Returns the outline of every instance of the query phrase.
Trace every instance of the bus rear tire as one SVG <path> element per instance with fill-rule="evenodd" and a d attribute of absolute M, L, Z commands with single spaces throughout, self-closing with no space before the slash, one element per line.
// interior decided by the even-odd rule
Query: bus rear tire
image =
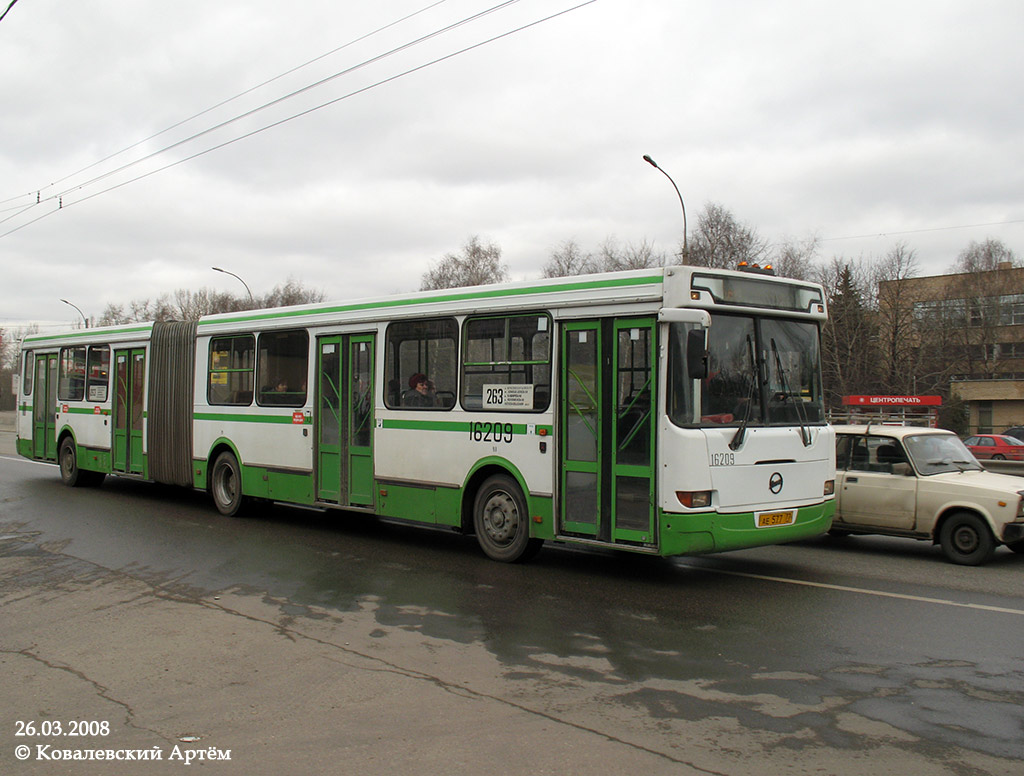
<path fill-rule="evenodd" d="M 77 463 L 77 446 L 71 437 L 67 436 L 61 442 L 58 455 L 59 467 L 63 484 L 69 487 L 84 487 L 99 485 L 105 477 L 104 473 L 85 470 L 80 469 Z"/>
<path fill-rule="evenodd" d="M 215 504 L 219 512 L 226 516 L 236 516 L 241 512 L 245 501 L 242 491 L 242 481 L 240 467 L 237 460 L 231 452 L 223 452 L 216 458 L 210 476 L 210 491 Z"/>
<path fill-rule="evenodd" d="M 535 556 L 544 540 L 530 538 L 530 522 L 525 500 L 517 483 L 507 475 L 494 475 L 486 480 L 477 492 L 473 509 L 474 527 L 478 543 L 485 554 L 493 560 L 510 563 L 526 561 Z"/>

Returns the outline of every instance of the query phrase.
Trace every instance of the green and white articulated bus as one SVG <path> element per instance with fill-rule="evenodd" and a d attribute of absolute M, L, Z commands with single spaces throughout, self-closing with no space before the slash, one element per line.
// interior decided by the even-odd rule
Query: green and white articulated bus
<path fill-rule="evenodd" d="M 818 328 L 827 315 L 822 289 L 816 284 L 736 271 L 672 267 L 207 316 L 198 321 L 134 324 L 25 338 L 18 410 L 18 451 L 27 458 L 57 463 L 66 485 L 97 484 L 108 474 L 207 490 L 221 513 L 234 516 L 261 499 L 322 508 L 339 521 L 353 510 L 475 534 L 485 554 L 499 561 L 525 560 L 546 540 L 667 556 L 715 552 L 797 540 L 826 532 L 834 510 L 834 436 L 824 417 Z"/>

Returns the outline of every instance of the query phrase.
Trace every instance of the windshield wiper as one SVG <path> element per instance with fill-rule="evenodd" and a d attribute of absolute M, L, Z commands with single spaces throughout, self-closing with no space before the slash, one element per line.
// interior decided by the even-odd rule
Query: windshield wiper
<path fill-rule="evenodd" d="M 730 449 L 735 451 L 744 443 L 746 428 L 751 416 L 755 390 L 759 381 L 758 371 L 754 353 L 754 347 L 751 335 L 747 334 L 746 338 L 750 368 L 748 393 L 746 399 L 744 416 L 736 432 L 728 445 Z"/>
<path fill-rule="evenodd" d="M 797 397 L 792 397 L 785 370 L 782 364 L 778 349 L 774 337 L 770 341 L 771 347 L 782 383 L 784 399 L 783 397 L 783 404 L 791 398 L 793 398 L 796 404 L 797 412 L 797 417 L 800 424 L 800 430 L 801 440 L 805 448 L 812 444 L 812 440 L 810 430 L 807 426 L 807 422 L 802 400 Z"/>

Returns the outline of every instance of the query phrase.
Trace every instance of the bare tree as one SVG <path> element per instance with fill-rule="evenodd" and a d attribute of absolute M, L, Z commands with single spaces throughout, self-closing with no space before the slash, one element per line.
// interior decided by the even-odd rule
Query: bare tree
<path fill-rule="evenodd" d="M 490 284 L 508 281 L 509 276 L 508 266 L 501 262 L 501 248 L 494 243 L 482 244 L 478 236 L 472 236 L 463 247 L 461 254 L 449 253 L 424 273 L 421 280 L 421 290 L 429 290 Z"/>
<path fill-rule="evenodd" d="M 1008 289 L 1014 288 L 1011 271 L 1019 265 L 1012 251 L 999 240 L 988 239 L 981 243 L 973 241 L 958 256 L 952 270 L 956 273 L 948 278 L 946 294 L 948 301 L 945 306 L 959 313 L 959 325 L 955 330 L 962 362 L 966 364 L 966 375 L 991 377 L 998 372 L 1002 343 L 1013 335 L 1004 328 L 1011 318 L 1013 302 L 1007 298 Z"/>
<path fill-rule="evenodd" d="M 959 254 L 955 263 L 949 270 L 953 273 L 969 273 L 994 271 L 1008 267 L 1018 267 L 1019 263 L 1013 252 L 1001 241 L 990 238 L 982 242 L 973 241 Z"/>
<path fill-rule="evenodd" d="M 112 303 L 108 304 L 98 321 L 98 325 L 117 325 L 135 322 L 179 320 L 191 321 L 210 314 L 233 312 L 258 308 L 272 308 L 324 301 L 324 292 L 304 287 L 300 281 L 290 277 L 285 283 L 277 286 L 269 293 L 254 300 L 209 288 L 203 288 L 197 291 L 178 288 L 173 295 L 164 294 L 155 300 L 143 299 L 132 300 L 127 305 Z"/>
<path fill-rule="evenodd" d="M 783 240 L 775 250 L 772 262 L 778 276 L 806 280 L 812 277 L 815 273 L 815 261 L 820 245 L 820 239 L 815 235 L 800 241 L 789 239 Z"/>
<path fill-rule="evenodd" d="M 916 330 L 914 310 L 914 299 L 905 281 L 917 274 L 916 253 L 901 241 L 890 250 L 876 266 L 875 278 L 878 291 L 877 303 L 879 326 L 879 348 L 880 386 L 883 391 L 894 394 L 915 394 L 916 357 L 919 351 L 915 336 Z"/>
<path fill-rule="evenodd" d="M 763 263 L 769 257 L 769 244 L 752 228 L 739 222 L 726 207 L 710 201 L 704 207 L 697 219 L 697 224 L 688 241 L 687 254 L 683 259 L 686 264 L 719 268 L 735 268 L 739 262 Z"/>
<path fill-rule="evenodd" d="M 302 283 L 291 276 L 284 284 L 275 286 L 268 294 L 256 298 L 257 305 L 262 308 L 273 308 L 317 303 L 325 301 L 324 291 L 306 288 Z"/>
<path fill-rule="evenodd" d="M 580 246 L 573 240 L 565 240 L 556 250 L 552 252 L 542 271 L 542 277 L 549 278 L 574 276 L 598 271 L 596 262 L 592 254 L 584 252 Z"/>

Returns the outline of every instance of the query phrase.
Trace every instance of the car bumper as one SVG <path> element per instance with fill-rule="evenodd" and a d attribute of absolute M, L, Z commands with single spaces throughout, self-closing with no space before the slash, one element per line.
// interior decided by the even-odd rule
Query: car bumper
<path fill-rule="evenodd" d="M 1013 523 L 1005 525 L 1003 531 L 1002 541 L 1008 544 L 1024 540 L 1024 523 Z"/>

